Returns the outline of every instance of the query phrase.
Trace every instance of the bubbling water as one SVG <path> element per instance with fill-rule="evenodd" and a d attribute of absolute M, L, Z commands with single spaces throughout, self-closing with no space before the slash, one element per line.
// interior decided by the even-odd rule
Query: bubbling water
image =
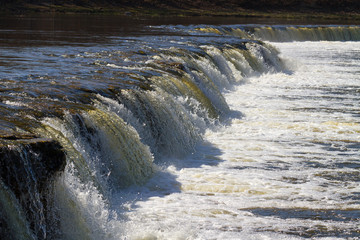
<path fill-rule="evenodd" d="M 182 162 L 180 168 L 172 166 L 166 167 L 146 185 L 141 188 L 141 198 L 131 204 L 131 211 L 125 213 L 128 217 L 128 237 L 132 239 L 300 239 L 304 238 L 329 239 L 356 239 L 359 235 L 360 214 L 358 164 L 360 143 L 359 104 L 359 82 L 356 75 L 360 50 L 360 44 L 353 42 L 305 42 L 303 43 L 280 43 L 274 44 L 282 51 L 282 56 L 293 68 L 290 74 L 283 73 L 269 74 L 248 78 L 244 84 L 236 87 L 234 91 L 225 94 L 225 98 L 232 110 L 241 111 L 245 117 L 232 119 L 230 125 L 214 131 L 208 129 L 204 138 L 207 143 L 200 146 L 195 154 Z M 165 172 L 175 176 L 177 185 L 165 184 L 166 176 Z M 138 188 L 129 192 L 140 192 Z"/>
<path fill-rule="evenodd" d="M 1 237 L 11 234 L 16 238 L 93 239 L 223 239 L 356 238 L 359 234 L 359 163 L 359 83 L 357 77 L 360 44 L 353 42 L 319 42 L 267 43 L 257 40 L 358 40 L 359 27 L 214 27 L 195 30 L 194 26 L 161 26 L 167 34 L 111 38 L 109 44 L 67 48 L 68 54 L 63 54 L 63 47 L 46 47 L 46 54 L 35 55 L 24 62 L 22 71 L 2 65 L 7 72 L 1 80 L 0 125 L 5 134 L 0 139 L 5 153 L 16 151 L 33 183 L 24 194 L 7 186 L 9 181 L 0 181 L 0 205 L 7 209 L 0 212 Z M 47 180 L 41 182 L 42 192 L 34 191 L 40 183 L 29 167 L 28 154 L 35 163 L 54 159 L 43 154 L 46 148 L 38 152 L 23 148 L 18 140 L 17 133 L 23 134 L 26 139 L 40 136 L 54 144 L 52 152 L 58 150 L 64 161 L 66 156 L 66 167 Z M 4 50 L 16 59 L 28 57 L 28 52 Z M 2 178 L 7 178 L 7 164 L 2 164 Z M 275 46 L 283 52 L 282 60 Z M 8 145 L 16 141 L 21 145 Z M 26 198 L 32 200 L 28 207 Z M 30 69 L 33 74 L 24 75 Z"/>

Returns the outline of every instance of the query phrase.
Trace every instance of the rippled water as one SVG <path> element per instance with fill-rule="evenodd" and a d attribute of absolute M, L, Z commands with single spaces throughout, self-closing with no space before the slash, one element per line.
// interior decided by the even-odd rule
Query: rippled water
<path fill-rule="evenodd" d="M 269 19 L 215 19 L 205 18 L 183 19 L 136 19 L 120 17 L 92 16 L 44 17 L 0 18 L 0 133 L 30 133 L 56 139 L 63 146 L 67 156 L 67 165 L 64 172 L 54 183 L 54 191 L 50 198 L 56 218 L 51 226 L 45 221 L 37 228 L 44 229 L 38 236 L 33 236 L 31 221 L 14 214 L 13 222 L 26 226 L 16 234 L 30 234 L 34 239 L 42 239 L 44 234 L 52 234 L 60 239 L 351 239 L 360 238 L 360 134 L 360 79 L 360 42 L 340 41 L 271 42 L 263 43 L 256 40 L 257 36 L 247 33 L 252 39 L 240 39 L 239 29 L 257 28 L 263 37 L 278 31 L 281 37 L 325 36 L 322 32 L 327 31 L 332 38 L 347 36 L 357 34 L 359 27 L 333 27 L 330 31 L 326 26 L 316 29 L 304 26 L 291 27 L 292 35 L 280 32 L 289 30 L 288 25 L 268 27 L 279 22 Z M 7 188 L 0 182 L 3 195 L 0 206 L 11 205 L 8 215 L 20 208 Z M 272 46 L 278 48 L 280 60 Z M 43 206 L 38 201 L 35 206 Z"/>

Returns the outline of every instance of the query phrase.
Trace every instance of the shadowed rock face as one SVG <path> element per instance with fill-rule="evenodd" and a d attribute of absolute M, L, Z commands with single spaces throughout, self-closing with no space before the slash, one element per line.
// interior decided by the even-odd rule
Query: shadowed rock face
<path fill-rule="evenodd" d="M 18 203 L 11 203 L 19 206 L 20 210 L 24 212 L 25 217 L 24 221 L 27 222 L 32 232 L 40 239 L 44 239 L 49 236 L 51 227 L 46 226 L 53 220 L 49 218 L 51 209 L 51 191 L 52 181 L 59 172 L 63 171 L 66 163 L 66 156 L 60 145 L 55 141 L 50 139 L 38 138 L 32 135 L 2 135 L 0 138 L 0 180 L 5 188 L 14 195 Z M 8 224 L 9 219 L 3 219 L 9 216 L 1 213 L 0 220 L 1 225 Z M 1 231 L 0 233 L 5 233 L 9 231 Z M 0 202 L 0 205 L 4 205 L 4 202 Z M 9 201 L 14 201 L 14 199 L 9 199 Z"/>
<path fill-rule="evenodd" d="M 40 191 L 46 186 L 47 181 L 51 180 L 51 178 L 55 173 L 63 170 L 66 162 L 65 155 L 60 145 L 55 140 L 40 138 L 36 138 L 30 135 L 22 136 L 16 136 L 7 136 L 0 140 L 0 177 L 6 185 L 12 189 L 16 196 L 21 196 L 21 189 L 23 184 L 29 184 L 29 181 L 36 179 L 37 190 Z"/>

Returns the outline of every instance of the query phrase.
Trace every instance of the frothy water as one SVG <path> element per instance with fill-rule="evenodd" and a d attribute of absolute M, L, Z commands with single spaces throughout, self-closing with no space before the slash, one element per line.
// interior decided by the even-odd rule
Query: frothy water
<path fill-rule="evenodd" d="M 241 112 L 244 117 L 232 119 L 230 124 L 214 131 L 208 130 L 205 135 L 206 144 L 199 146 L 197 153 L 184 161 L 178 166 L 166 166 L 143 188 L 130 190 L 132 194 L 140 192 L 138 199 L 128 203 L 127 237 L 131 239 L 296 239 L 312 237 L 318 239 L 358 239 L 360 223 L 359 152 L 360 142 L 359 103 L 359 80 L 357 74 L 359 68 L 360 42 L 294 42 L 294 43 L 274 43 L 293 70 L 289 73 L 266 74 L 259 77 L 248 78 L 244 84 L 237 86 L 235 90 L 225 94 L 225 98 L 232 110 Z M 169 174 L 175 176 L 175 181 L 167 178 Z"/>
<path fill-rule="evenodd" d="M 349 40 L 359 40 L 359 26 L 296 26 L 230 25 L 226 26 L 180 25 L 145 26 L 144 20 L 137 26 L 110 24 L 109 18 L 88 18 L 101 21 L 87 32 L 76 34 L 72 23 L 69 29 L 57 30 L 55 22 L 51 31 L 34 29 L 3 30 L 0 69 L 0 153 L 9 163 L 0 162 L 0 209 L 0 237 L 11 236 L 21 239 L 279 239 L 358 239 L 360 223 L 359 155 L 360 141 L 359 101 L 360 97 L 358 73 L 360 54 L 360 44 Z M 56 158 L 60 164 L 44 177 L 38 163 L 53 163 Z M 8 166 L 15 158 L 30 178 L 22 178 L 18 166 Z M 40 18 L 40 29 L 49 21 Z M 111 29 L 97 32 L 99 25 Z M 15 32 L 20 33 L 21 42 L 13 41 L 17 39 Z M 37 35 L 45 39 L 34 41 Z M 15 172 L 9 177 L 8 168 Z M 63 37 L 70 32 L 74 37 Z"/>

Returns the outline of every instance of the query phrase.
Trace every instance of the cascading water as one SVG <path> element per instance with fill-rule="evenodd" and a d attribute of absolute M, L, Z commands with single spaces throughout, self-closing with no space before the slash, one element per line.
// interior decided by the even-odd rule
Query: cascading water
<path fill-rule="evenodd" d="M 56 142 L 48 139 L 25 139 L 6 140 L 0 145 L 1 149 L 0 153 L 1 159 L 0 171 L 1 181 L 1 201 L 2 213 L 1 226 L 3 236 L 14 234 L 14 238 L 21 239 L 31 239 L 37 237 L 41 239 L 45 239 L 54 232 L 56 218 L 51 210 L 51 197 L 54 193 L 50 183 L 55 180 L 53 174 L 64 169 L 65 163 L 65 156 L 60 147 Z"/>
<path fill-rule="evenodd" d="M 229 27 L 206 27 L 198 28 L 198 30 L 205 32 L 239 37 L 245 39 L 255 39 L 264 41 L 281 42 L 304 41 L 360 41 L 360 27 L 356 26 L 231 26 Z"/>
<path fill-rule="evenodd" d="M 255 230 L 248 226 L 262 215 L 282 211 L 282 205 L 277 205 L 271 193 L 290 186 L 278 186 L 269 180 L 261 177 L 269 169 L 276 167 L 271 165 L 273 158 L 263 164 L 255 153 L 271 155 L 265 136 L 273 127 L 258 130 L 253 126 L 265 124 L 256 120 L 263 113 L 274 121 L 270 106 L 246 111 L 245 117 L 236 102 L 241 100 L 246 108 L 259 100 L 252 94 L 264 92 L 269 83 L 265 82 L 234 97 L 243 85 L 252 86 L 248 81 L 257 82 L 260 76 L 278 76 L 282 79 L 291 78 L 291 71 L 298 71 L 284 64 L 275 47 L 258 39 L 271 41 L 316 40 L 358 40 L 359 27 L 263 27 L 235 26 L 217 27 L 177 26 L 172 29 L 174 35 L 155 39 L 139 37 L 121 39 L 104 52 L 90 47 L 79 53 L 66 55 L 48 54 L 48 58 L 61 58 L 67 66 L 81 61 L 82 67 L 74 67 L 72 74 L 61 72 L 54 76 L 36 76 L 37 72 L 24 79 L 2 80 L 1 110 L 0 126 L 4 133 L 1 141 L 0 217 L 1 237 L 10 235 L 15 239 L 207 239 L 213 234 L 218 239 L 242 237 L 247 238 L 251 231 L 262 232 L 271 227 L 258 224 Z M 33 183 L 28 185 L 11 185 L 6 170 L 10 167 L 14 173 L 20 167 L 7 161 L 14 158 L 22 160 L 21 165 Z M 66 165 L 48 166 L 43 164 L 62 158 L 51 154 L 61 149 L 66 159 Z M 46 169 L 54 169 L 45 177 L 34 175 L 39 163 Z M 358 126 L 341 123 L 342 128 L 356 132 Z M 285 160 L 278 156 L 279 168 L 287 169 Z M 242 218 L 244 226 L 227 223 Z M 239 178 L 236 171 L 241 171 L 251 182 Z M 288 139 L 287 152 L 297 143 Z M 261 201 L 272 203 L 267 213 Z M 29 80 L 43 88 L 27 87 Z M 285 124 L 287 129 L 298 129 L 299 125 Z M 278 227 L 286 234 L 291 234 L 291 229 Z M 251 111 L 257 111 L 258 117 L 251 120 Z M 184 31 L 182 37 L 175 36 L 177 31 Z M 249 132 L 253 133 L 247 141 L 243 139 Z M 285 174 L 288 181 L 298 181 Z M 277 101 L 269 94 L 269 102 Z M 257 212 L 260 204 L 265 210 Z M 66 74 L 64 82 L 58 79 Z M 244 201 L 239 207 L 234 203 Z M 356 136 L 351 141 L 357 144 Z M 350 230 L 349 237 L 356 231 Z M 225 139 L 217 143 L 216 139 Z"/>

